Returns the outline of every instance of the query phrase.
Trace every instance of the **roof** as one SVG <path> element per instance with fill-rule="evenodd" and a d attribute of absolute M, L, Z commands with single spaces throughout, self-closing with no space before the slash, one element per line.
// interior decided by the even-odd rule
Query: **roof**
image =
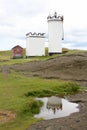
<path fill-rule="evenodd" d="M 33 32 L 35 33 L 30 32 L 25 35 L 28 37 L 36 37 L 41 38 L 45 38 L 44 34 L 46 33 L 39 33 Z"/>
<path fill-rule="evenodd" d="M 49 13 L 49 16 L 47 18 L 48 22 L 51 21 L 64 21 L 64 19 L 63 15 L 57 15 L 57 13 L 56 11 L 52 17 Z"/>
<path fill-rule="evenodd" d="M 23 49 L 21 46 L 17 45 L 12 48 L 13 49 L 14 49 L 18 47 L 22 49 Z"/>

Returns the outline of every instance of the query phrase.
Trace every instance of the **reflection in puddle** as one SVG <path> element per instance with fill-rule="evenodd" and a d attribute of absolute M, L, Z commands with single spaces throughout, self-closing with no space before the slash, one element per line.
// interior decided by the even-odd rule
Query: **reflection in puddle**
<path fill-rule="evenodd" d="M 40 100 L 44 102 L 43 106 L 41 108 L 40 113 L 35 115 L 34 117 L 47 119 L 51 119 L 55 118 L 64 117 L 70 115 L 71 113 L 78 112 L 79 111 L 78 106 L 78 104 L 74 103 L 72 103 L 68 101 L 65 99 L 54 96 L 50 97 L 46 98 L 48 97 L 45 98 L 36 98 L 36 100 Z"/>
<path fill-rule="evenodd" d="M 52 110 L 55 115 L 57 109 L 58 110 L 62 110 L 62 99 L 54 96 L 50 97 L 49 96 L 46 106 L 46 108 L 50 110 L 51 108 Z"/>

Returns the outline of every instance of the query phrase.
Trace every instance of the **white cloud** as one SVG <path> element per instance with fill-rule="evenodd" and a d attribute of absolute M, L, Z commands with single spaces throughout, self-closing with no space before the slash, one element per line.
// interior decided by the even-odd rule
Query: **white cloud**
<path fill-rule="evenodd" d="M 3 50 L 7 48 L 8 49 L 13 46 L 17 44 L 20 44 L 25 47 L 25 37 L 26 33 L 31 32 L 29 31 L 36 32 L 45 32 L 47 36 L 48 27 L 47 20 L 48 19 L 46 19 L 49 13 L 54 13 L 55 10 L 56 12 L 57 10 L 58 14 L 63 14 L 64 16 L 64 31 L 65 37 L 64 35 L 65 40 L 63 46 L 74 48 L 85 48 L 87 47 L 86 43 L 87 39 L 86 37 L 87 33 L 87 16 L 86 14 L 87 10 L 86 6 L 87 4 L 86 0 L 43 0 L 34 0 L 36 1 L 30 0 L 25 0 L 27 1 L 21 0 L 0 0 L 0 50 L 3 49 Z"/>

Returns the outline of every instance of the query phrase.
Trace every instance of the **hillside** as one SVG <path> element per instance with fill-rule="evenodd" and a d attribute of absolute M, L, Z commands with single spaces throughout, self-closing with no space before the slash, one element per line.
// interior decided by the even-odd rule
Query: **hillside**
<path fill-rule="evenodd" d="M 63 54 L 58 54 L 53 56 L 37 57 L 33 57 L 26 59 L 25 57 L 25 53 L 24 54 L 24 58 L 22 59 L 11 59 L 11 51 L 0 51 L 0 64 L 3 65 L 7 66 L 10 65 L 9 68 L 11 68 L 17 71 L 23 72 L 26 76 L 37 76 L 45 78 L 53 79 L 57 79 L 70 80 L 78 82 L 82 85 L 85 86 L 87 86 L 87 51 L 72 50 L 68 50 L 67 53 Z M 63 49 L 63 53 L 64 51 L 66 49 Z M 24 51 L 25 52 L 25 48 Z M 47 49 L 46 50 L 47 52 Z"/>
<path fill-rule="evenodd" d="M 70 81 L 76 82 L 83 86 L 87 87 L 87 51 L 81 51 L 73 50 L 75 51 L 70 51 L 64 54 L 59 54 L 51 56 L 39 57 L 35 57 L 19 59 L 11 59 L 10 56 L 10 51 L 8 52 L 0 52 L 0 102 L 1 118 L 2 116 L 2 110 L 12 110 L 12 112 L 16 112 L 15 115 L 17 115 L 15 121 L 7 123 L 2 125 L 0 123 L 0 129 L 3 130 L 7 129 L 8 130 L 25 130 L 23 129 L 30 130 L 55 130 L 65 129 L 68 130 L 87 130 L 87 88 L 79 89 L 79 93 L 72 95 L 66 95 L 65 98 L 66 98 L 70 101 L 75 102 L 79 104 L 79 112 L 77 113 L 71 114 L 71 115 L 64 118 L 48 120 L 44 121 L 44 120 L 35 124 L 33 123 L 37 122 L 37 119 L 31 118 L 33 117 L 31 109 L 33 107 L 31 107 L 34 102 L 34 97 L 30 96 L 33 94 L 37 94 L 34 96 L 37 97 L 39 93 L 40 94 L 51 94 L 47 92 L 55 92 L 60 95 L 64 93 L 65 94 L 70 94 L 70 90 L 76 90 L 77 85 L 66 81 Z M 42 78 L 37 78 L 37 77 L 41 77 Z M 31 127 L 29 126 L 32 125 Z"/>
<path fill-rule="evenodd" d="M 17 71 L 23 72 L 26 76 L 37 76 L 45 78 L 56 79 L 70 80 L 79 82 L 82 85 L 87 86 L 87 52 L 81 52 L 83 53 L 79 53 L 64 55 L 59 57 L 53 58 L 47 60 L 41 61 L 34 61 L 20 65 L 15 65 L 9 66 L 13 69 Z"/>

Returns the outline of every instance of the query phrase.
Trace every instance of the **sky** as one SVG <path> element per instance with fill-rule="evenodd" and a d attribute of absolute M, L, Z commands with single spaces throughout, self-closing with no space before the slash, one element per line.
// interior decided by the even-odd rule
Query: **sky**
<path fill-rule="evenodd" d="M 76 49 L 87 50 L 87 14 L 86 16 L 87 10 L 87 0 L 0 0 L 0 50 L 9 50 L 14 47 L 14 46 L 19 45 L 25 48 L 26 48 L 26 33 L 31 32 L 37 32 L 45 33 L 46 39 L 46 43 L 48 39 L 48 29 L 47 16 L 50 14 L 54 14 L 55 10 L 58 14 L 60 14 L 64 16 L 64 21 L 63 25 L 64 29 L 64 40 L 62 46 L 68 48 L 72 49 Z"/>

